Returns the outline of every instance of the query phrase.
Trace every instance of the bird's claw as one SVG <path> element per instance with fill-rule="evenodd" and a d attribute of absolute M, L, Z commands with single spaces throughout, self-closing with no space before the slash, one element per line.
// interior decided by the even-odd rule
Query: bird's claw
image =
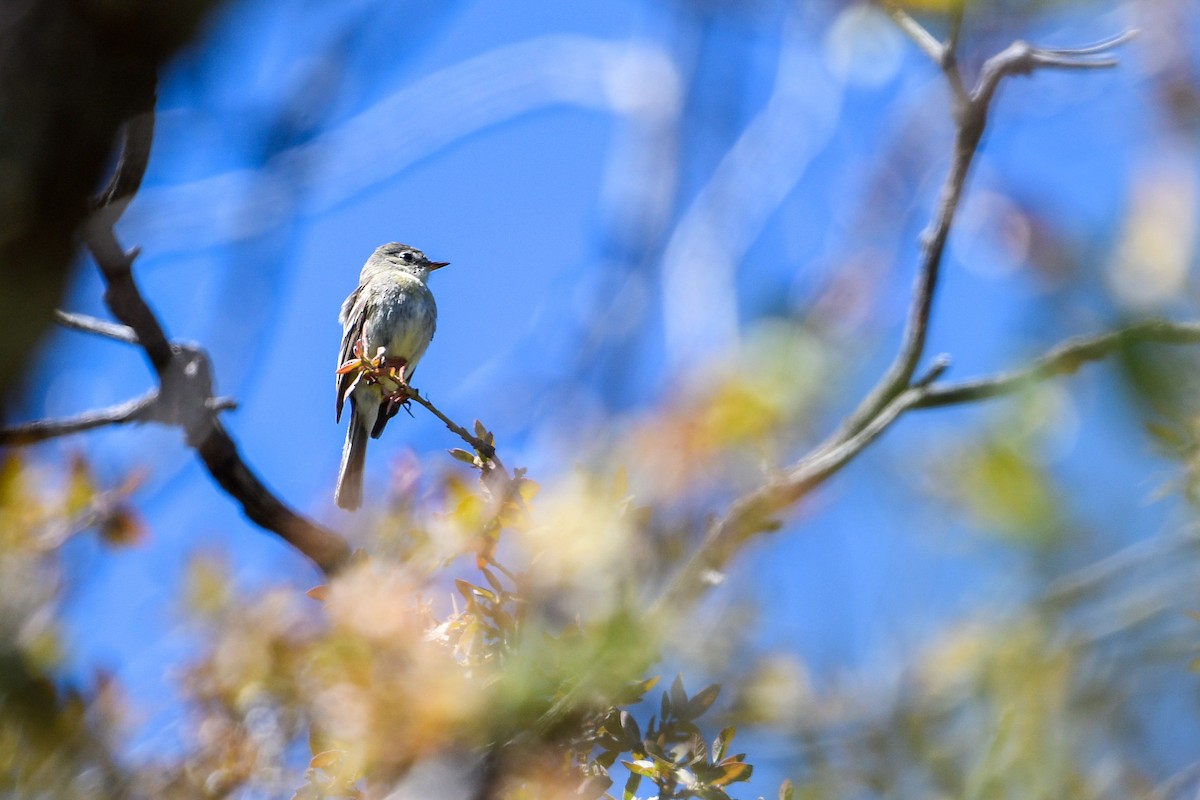
<path fill-rule="evenodd" d="M 361 338 L 354 343 L 353 351 L 354 358 L 348 360 L 336 370 L 336 374 L 341 375 L 357 373 L 351 389 L 364 379 L 368 385 L 377 384 L 383 387 L 384 380 L 395 386 L 395 390 L 385 391 L 385 398 L 389 404 L 396 403 L 401 405 L 407 403 L 411 392 L 406 379 L 407 360 L 399 357 L 390 357 L 386 355 L 386 347 L 378 347 L 373 357 L 366 356 L 367 346 L 365 338 Z"/>

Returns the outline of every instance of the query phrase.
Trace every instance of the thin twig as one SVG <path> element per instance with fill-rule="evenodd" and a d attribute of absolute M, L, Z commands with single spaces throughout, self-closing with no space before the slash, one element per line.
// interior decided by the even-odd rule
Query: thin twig
<path fill-rule="evenodd" d="M 881 4 L 885 11 L 904 34 L 908 36 L 920 50 L 928 56 L 939 69 L 944 69 L 945 46 L 931 33 L 905 10 L 890 0 L 882 0 Z"/>
<path fill-rule="evenodd" d="M 495 447 L 474 435 L 464 427 L 456 423 L 437 408 L 429 399 L 421 395 L 414 387 L 407 387 L 405 392 L 408 397 L 425 408 L 442 422 L 448 429 L 454 433 L 486 459 L 494 462 L 498 467 L 503 468 L 496 454 Z"/>
<path fill-rule="evenodd" d="M 160 393 L 156 388 L 141 397 L 103 409 L 89 411 L 70 418 L 51 420 L 39 420 L 0 429 L 0 446 L 25 446 L 102 427 L 135 423 L 154 422 L 173 425 L 177 423 L 159 401 Z M 215 413 L 237 408 L 237 402 L 231 398 L 212 398 L 207 404 Z"/>
<path fill-rule="evenodd" d="M 68 419 L 35 421 L 0 429 L 0 446 L 25 446 L 58 437 L 80 433 L 100 427 L 143 421 L 146 413 L 158 400 L 158 391 L 154 390 L 143 396 L 105 409 L 90 411 Z"/>
<path fill-rule="evenodd" d="M 139 344 L 137 336 L 132 327 L 109 322 L 87 315 L 71 312 L 65 312 L 57 309 L 54 313 L 55 321 L 64 327 L 85 332 L 92 333 L 129 344 Z"/>
<path fill-rule="evenodd" d="M 814 451 L 772 481 L 734 502 L 724 516 L 711 525 L 704 539 L 691 557 L 676 574 L 651 608 L 651 612 L 664 612 L 692 599 L 719 580 L 720 572 L 744 543 L 755 535 L 779 528 L 777 516 L 837 472 L 884 433 L 900 416 L 917 405 L 923 396 L 931 390 L 929 386 L 915 386 L 896 396 L 860 430 L 847 440 L 830 449 Z"/>
<path fill-rule="evenodd" d="M 947 39 L 943 49 L 941 65 L 952 90 L 954 102 L 954 106 L 956 110 L 964 108 L 969 99 L 968 92 L 958 64 L 958 50 L 965 13 L 966 1 L 958 3 L 952 13 L 950 26 Z"/>
<path fill-rule="evenodd" d="M 1014 393 L 1034 383 L 1054 376 L 1074 373 L 1084 363 L 1103 359 L 1115 351 L 1133 344 L 1147 342 L 1167 344 L 1200 344 L 1200 323 L 1176 323 L 1159 319 L 1139 322 L 1118 330 L 1098 335 L 1074 337 L 1059 344 L 1025 367 L 995 375 L 935 386 L 923 396 L 915 408 L 933 408 L 978 401 Z"/>

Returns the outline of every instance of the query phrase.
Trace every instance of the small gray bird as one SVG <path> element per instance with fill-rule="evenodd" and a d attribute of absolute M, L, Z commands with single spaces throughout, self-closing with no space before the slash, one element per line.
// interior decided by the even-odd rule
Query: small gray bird
<path fill-rule="evenodd" d="M 344 302 L 338 318 L 344 328 L 338 367 L 355 358 L 355 345 L 362 340 L 365 344 L 360 355 L 374 358 L 380 346 L 384 348 L 384 367 L 394 367 L 405 382 L 410 378 L 435 334 L 437 310 L 433 295 L 426 284 L 431 271 L 447 266 L 448 262 L 432 262 L 417 248 L 398 243 L 389 243 L 377 248 L 362 268 L 358 287 Z M 387 392 L 379 383 L 355 382 L 356 374 L 338 374 L 336 409 L 339 422 L 344 401 L 350 396 L 351 412 L 334 500 L 342 509 L 353 510 L 361 506 L 367 437 L 379 438 L 388 420 L 399 410 L 399 404 L 387 402 Z"/>

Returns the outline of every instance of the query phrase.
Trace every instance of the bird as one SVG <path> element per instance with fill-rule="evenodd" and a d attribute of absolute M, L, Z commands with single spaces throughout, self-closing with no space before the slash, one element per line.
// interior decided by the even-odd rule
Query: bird
<path fill-rule="evenodd" d="M 338 507 L 353 511 L 362 505 L 364 468 L 368 438 L 379 438 L 388 422 L 400 408 L 395 392 L 388 392 L 380 381 L 359 380 L 360 372 L 345 366 L 356 358 L 373 358 L 382 350 L 382 367 L 394 372 L 401 385 L 406 385 L 434 336 L 437 317 L 436 303 L 427 283 L 430 273 L 447 266 L 449 262 L 432 262 L 420 249 L 393 241 L 378 247 L 362 267 L 358 286 L 344 301 L 338 318 L 343 328 L 337 380 L 336 419 L 340 422 L 343 406 L 348 398 L 351 410 L 334 498 Z"/>

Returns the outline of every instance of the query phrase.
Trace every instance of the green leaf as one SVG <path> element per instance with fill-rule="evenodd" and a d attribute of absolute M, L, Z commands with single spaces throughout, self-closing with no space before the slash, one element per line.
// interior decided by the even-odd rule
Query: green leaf
<path fill-rule="evenodd" d="M 476 436 L 480 439 L 486 441 L 488 433 L 488 431 L 479 419 L 474 420 L 474 431 Z"/>
<path fill-rule="evenodd" d="M 472 466 L 477 466 L 476 462 L 477 458 L 476 455 L 460 448 L 448 449 L 448 453 L 455 459 Z"/>
<path fill-rule="evenodd" d="M 1186 433 L 1182 432 L 1177 428 L 1166 424 L 1152 421 L 1144 423 L 1147 433 L 1154 439 L 1167 451 L 1173 455 L 1187 455 L 1190 443 Z"/>

